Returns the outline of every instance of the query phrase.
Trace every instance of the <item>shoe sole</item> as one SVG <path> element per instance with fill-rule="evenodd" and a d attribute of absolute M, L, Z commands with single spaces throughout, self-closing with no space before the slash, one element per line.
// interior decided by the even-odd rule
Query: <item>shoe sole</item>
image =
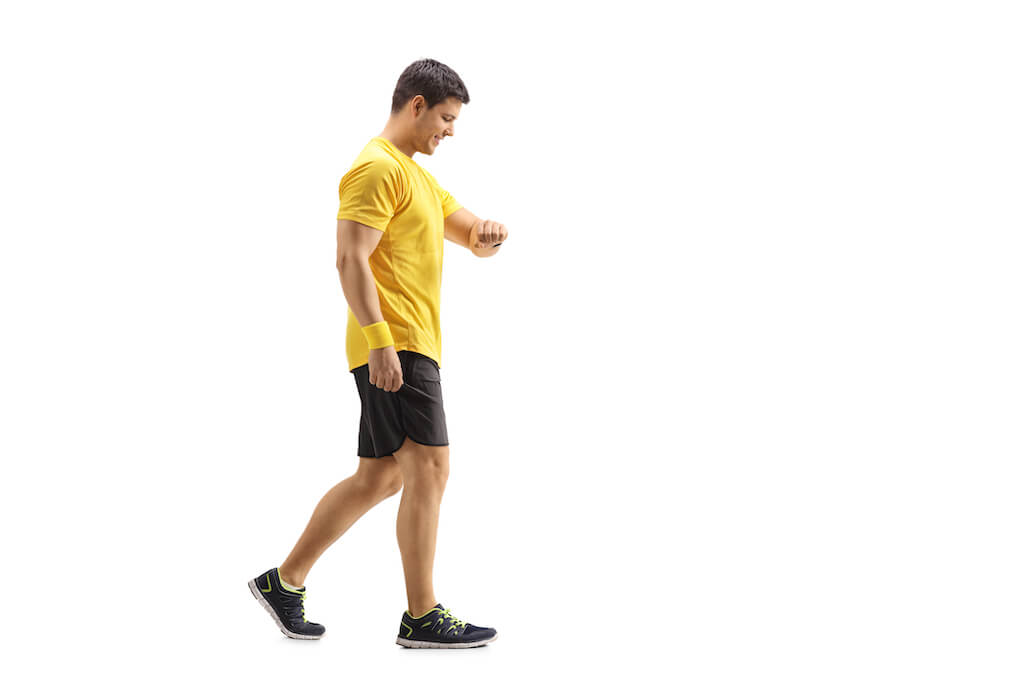
<path fill-rule="evenodd" d="M 300 634 L 289 631 L 284 625 L 274 609 L 262 595 L 260 590 L 253 579 L 248 582 L 249 589 L 256 599 L 270 615 L 281 631 L 290 638 L 296 639 L 319 640 L 324 634 L 318 636 L 314 635 Z"/>
<path fill-rule="evenodd" d="M 486 640 L 463 643 L 450 643 L 410 640 L 402 637 L 397 638 L 396 643 L 406 648 L 427 649 L 462 649 L 483 646 L 496 640 L 498 636 L 497 634 Z"/>

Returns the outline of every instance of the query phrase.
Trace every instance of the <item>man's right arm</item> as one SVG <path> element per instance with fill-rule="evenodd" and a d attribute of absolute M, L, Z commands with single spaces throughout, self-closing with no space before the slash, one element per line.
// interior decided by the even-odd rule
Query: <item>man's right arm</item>
<path fill-rule="evenodd" d="M 382 238 L 383 232 L 352 220 L 338 220 L 338 240 L 337 263 L 344 295 L 359 324 L 363 327 L 383 320 L 377 288 L 368 260 Z"/>
<path fill-rule="evenodd" d="M 384 235 L 382 231 L 348 219 L 338 219 L 338 240 L 337 263 L 344 295 L 354 315 L 361 327 L 383 321 L 378 291 L 368 260 Z M 403 384 L 402 369 L 394 345 L 369 350 L 369 376 L 370 383 L 386 391 L 397 391 Z"/>

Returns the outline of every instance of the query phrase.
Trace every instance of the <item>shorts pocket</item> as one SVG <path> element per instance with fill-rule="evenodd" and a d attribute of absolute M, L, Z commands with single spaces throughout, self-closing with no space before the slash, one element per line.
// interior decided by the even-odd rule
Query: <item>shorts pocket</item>
<path fill-rule="evenodd" d="M 430 358 L 420 355 L 416 355 L 413 359 L 410 370 L 410 379 L 415 382 L 420 383 L 438 383 L 441 381 L 439 371 Z"/>

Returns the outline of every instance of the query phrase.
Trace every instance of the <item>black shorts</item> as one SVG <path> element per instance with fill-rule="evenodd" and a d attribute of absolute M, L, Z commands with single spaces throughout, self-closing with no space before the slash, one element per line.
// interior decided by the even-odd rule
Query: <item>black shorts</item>
<path fill-rule="evenodd" d="M 449 446 L 440 380 L 439 365 L 428 356 L 409 350 L 401 350 L 397 353 L 402 367 L 403 383 L 398 391 L 389 392 L 372 385 L 369 380 L 369 365 L 365 364 L 352 369 L 361 403 L 361 415 L 358 442 L 358 457 L 378 457 L 390 456 L 403 444 L 406 436 L 418 443 L 431 446 Z"/>

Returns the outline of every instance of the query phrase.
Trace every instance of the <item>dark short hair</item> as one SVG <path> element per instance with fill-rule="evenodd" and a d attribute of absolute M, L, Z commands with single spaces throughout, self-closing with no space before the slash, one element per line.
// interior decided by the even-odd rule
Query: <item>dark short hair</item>
<path fill-rule="evenodd" d="M 465 104 L 470 100 L 465 84 L 456 72 L 446 65 L 433 59 L 425 58 L 412 63 L 401 74 L 394 90 L 391 113 L 395 114 L 416 95 L 423 95 L 429 109 L 451 97 L 455 97 Z"/>

